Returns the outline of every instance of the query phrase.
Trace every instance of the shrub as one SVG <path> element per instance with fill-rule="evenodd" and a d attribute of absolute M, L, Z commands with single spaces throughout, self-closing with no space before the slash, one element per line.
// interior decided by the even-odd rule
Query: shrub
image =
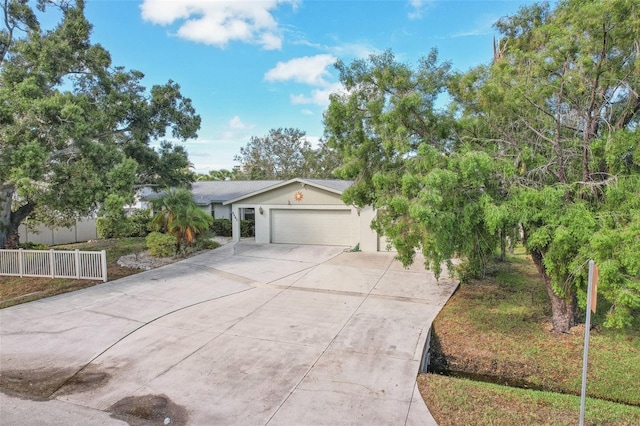
<path fill-rule="evenodd" d="M 253 220 L 242 220 L 240 223 L 240 231 L 241 237 L 251 237 L 255 236 L 255 221 Z"/>
<path fill-rule="evenodd" d="M 97 219 L 96 225 L 99 238 L 113 238 L 136 237 L 145 237 L 149 232 L 149 224 L 151 220 L 148 210 L 136 210 L 130 217 L 126 217 L 122 214 L 101 217 Z"/>
<path fill-rule="evenodd" d="M 167 234 L 163 234 L 159 232 L 150 232 L 146 238 L 147 249 L 148 248 L 151 255 L 157 257 L 168 257 L 172 256 L 176 254 L 177 242 L 175 236 Z"/>
<path fill-rule="evenodd" d="M 197 251 L 214 249 L 220 246 L 220 244 L 208 238 L 200 238 L 195 241 L 194 246 Z"/>
<path fill-rule="evenodd" d="M 232 236 L 232 225 L 231 220 L 222 218 L 220 219 L 214 219 L 212 224 L 211 229 L 216 236 L 221 236 L 228 237 Z"/>
<path fill-rule="evenodd" d="M 194 241 L 193 245 L 189 246 L 181 247 L 179 254 L 183 256 L 187 256 L 200 251 L 214 249 L 220 246 L 220 244 L 208 238 L 200 237 Z"/>
<path fill-rule="evenodd" d="M 27 242 L 23 243 L 20 243 L 17 247 L 26 250 L 49 250 L 48 246 L 44 244 L 32 242 Z"/>
<path fill-rule="evenodd" d="M 132 227 L 130 222 L 123 216 L 119 217 L 113 216 L 105 216 L 97 219 L 96 224 L 98 236 L 100 238 L 120 238 L 129 236 L 132 232 Z"/>
<path fill-rule="evenodd" d="M 136 210 L 126 219 L 130 222 L 131 228 L 131 233 L 130 237 L 146 237 L 149 233 L 149 229 L 151 220 L 150 211 L 147 209 L 139 209 L 141 210 Z"/>

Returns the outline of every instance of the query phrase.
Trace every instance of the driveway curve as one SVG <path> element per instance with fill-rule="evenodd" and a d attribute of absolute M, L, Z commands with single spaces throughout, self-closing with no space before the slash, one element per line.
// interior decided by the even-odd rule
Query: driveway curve
<path fill-rule="evenodd" d="M 0 412 L 4 424 L 91 425 L 131 424 L 248 425 L 435 425 L 414 384 L 431 321 L 457 288 L 457 282 L 445 279 L 438 281 L 419 262 L 405 270 L 390 253 L 345 252 L 343 247 L 283 245 L 239 242 L 170 265 L 91 288 L 0 310 Z"/>

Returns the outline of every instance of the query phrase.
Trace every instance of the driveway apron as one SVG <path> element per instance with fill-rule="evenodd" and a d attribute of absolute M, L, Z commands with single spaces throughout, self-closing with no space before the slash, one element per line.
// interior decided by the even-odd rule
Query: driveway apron
<path fill-rule="evenodd" d="M 437 282 L 431 272 L 425 271 L 420 258 L 407 270 L 395 260 L 393 253 L 345 252 L 343 247 L 243 243 L 231 244 L 167 266 L 94 287 L 0 310 L 0 412 L 2 424 L 93 425 L 129 424 L 260 425 L 436 425 L 417 390 L 416 378 L 431 321 L 456 289 L 458 283 L 445 278 Z"/>

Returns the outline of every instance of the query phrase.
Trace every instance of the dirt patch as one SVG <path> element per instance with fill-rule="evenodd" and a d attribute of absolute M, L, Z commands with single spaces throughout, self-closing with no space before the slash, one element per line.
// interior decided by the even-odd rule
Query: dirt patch
<path fill-rule="evenodd" d="M 92 366 L 90 365 L 67 380 L 64 384 L 56 393 L 56 395 L 65 395 L 84 392 L 102 387 L 112 378 L 107 373 L 97 370 Z"/>
<path fill-rule="evenodd" d="M 165 395 L 145 395 L 143 396 L 133 396 L 127 397 L 119 401 L 110 407 L 108 411 L 112 413 L 112 417 L 126 422 L 133 426 L 170 425 L 186 425 L 188 420 L 188 414 L 185 408 L 174 403 Z"/>
<path fill-rule="evenodd" d="M 7 393 L 23 398 L 35 400 L 39 401 L 50 398 L 53 393 L 57 391 L 60 387 L 76 373 L 77 369 L 63 369 L 53 370 L 14 370 L 2 371 L 0 374 L 0 390 Z"/>

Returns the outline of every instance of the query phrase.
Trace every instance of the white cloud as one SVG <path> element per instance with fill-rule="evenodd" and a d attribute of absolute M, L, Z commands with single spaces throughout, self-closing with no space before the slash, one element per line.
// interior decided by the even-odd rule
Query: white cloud
<path fill-rule="evenodd" d="M 327 67 L 334 64 L 338 58 L 328 54 L 321 54 L 321 55 L 301 57 L 290 60 L 286 62 L 278 62 L 277 65 L 266 73 L 264 78 L 268 81 L 286 81 L 291 80 L 310 85 L 326 85 L 326 78 L 330 76 Z"/>
<path fill-rule="evenodd" d="M 243 139 L 247 138 L 251 131 L 255 128 L 255 124 L 247 124 L 242 121 L 239 116 L 236 115 L 229 120 L 224 128 L 220 133 L 218 140 L 229 141 L 234 141 L 239 139 Z"/>
<path fill-rule="evenodd" d="M 409 5 L 412 10 L 408 14 L 409 19 L 422 19 L 424 10 L 434 1 L 432 0 L 409 0 Z"/>
<path fill-rule="evenodd" d="M 165 26 L 178 22 L 177 35 L 188 40 L 224 47 L 231 41 L 238 41 L 259 45 L 266 50 L 280 49 L 282 45 L 282 32 L 272 14 L 277 7 L 282 4 L 290 4 L 295 8 L 298 0 L 149 0 L 144 0 L 140 7 L 143 19 L 152 23 Z"/>
<path fill-rule="evenodd" d="M 239 130 L 247 128 L 247 125 L 244 124 L 239 117 L 240 116 L 234 116 L 229 122 L 228 124 L 229 128 L 237 130 Z"/>
<path fill-rule="evenodd" d="M 292 104 L 313 104 L 325 107 L 329 106 L 329 96 L 333 93 L 339 92 L 343 90 L 343 86 L 339 83 L 333 83 L 325 87 L 313 89 L 310 95 L 300 94 L 294 95 L 290 95 L 290 100 Z"/>
<path fill-rule="evenodd" d="M 342 84 L 329 81 L 332 76 L 328 69 L 337 59 L 333 55 L 327 54 L 320 54 L 322 55 L 311 56 L 292 59 L 286 62 L 280 62 L 265 74 L 264 80 L 274 82 L 282 82 L 291 81 L 308 85 L 313 87 L 310 94 L 294 94 L 290 95 L 290 100 L 292 104 L 313 104 L 325 107 L 329 105 L 329 95 L 335 91 L 342 88 Z"/>
<path fill-rule="evenodd" d="M 304 115 L 314 115 L 313 111 L 310 110 L 305 108 L 306 109 L 302 109 L 301 112 Z"/>

